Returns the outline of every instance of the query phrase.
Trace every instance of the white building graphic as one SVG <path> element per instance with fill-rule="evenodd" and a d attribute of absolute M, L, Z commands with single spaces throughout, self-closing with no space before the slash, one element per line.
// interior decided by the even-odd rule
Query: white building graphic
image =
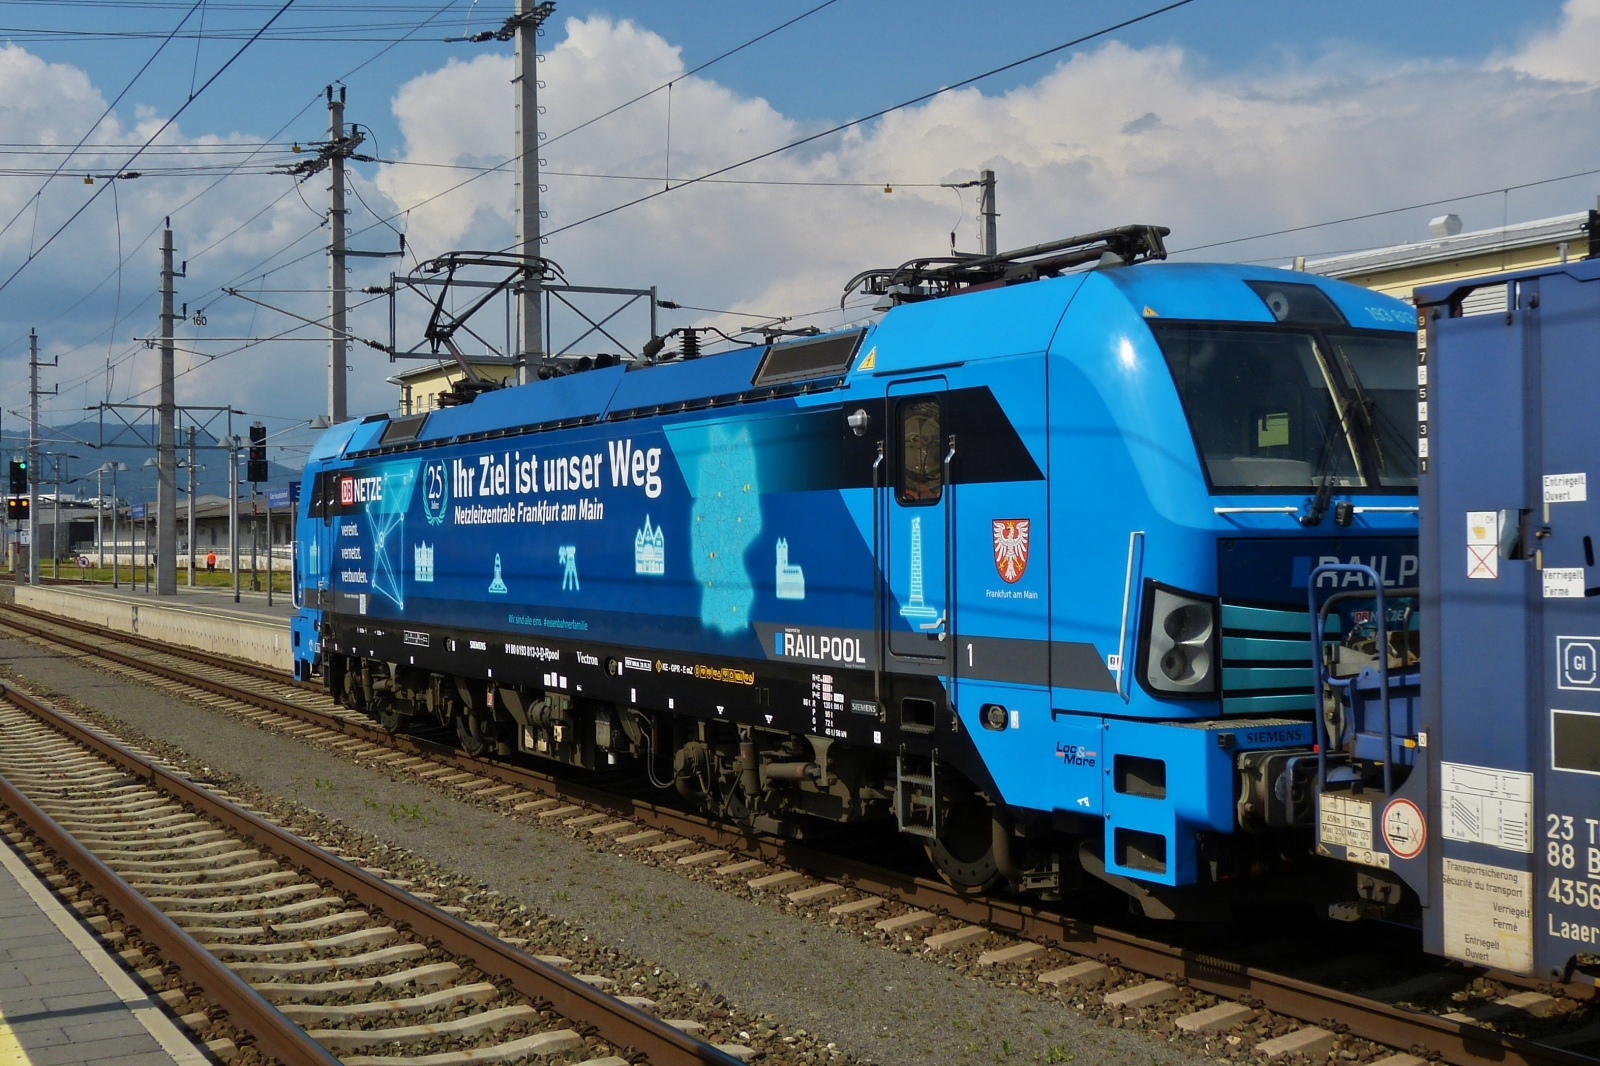
<path fill-rule="evenodd" d="M 430 583 L 434 581 L 434 547 L 426 543 L 418 543 L 413 549 L 414 561 L 414 580 L 423 583 Z"/>
<path fill-rule="evenodd" d="M 655 576 L 663 576 L 665 567 L 664 535 L 660 527 L 652 527 L 650 519 L 646 514 L 644 527 L 636 533 L 635 544 L 635 574 Z"/>
<path fill-rule="evenodd" d="M 778 599 L 789 600 L 805 600 L 805 580 L 803 570 L 799 565 L 789 565 L 788 546 L 786 539 L 779 538 L 776 545 L 776 595 Z"/>

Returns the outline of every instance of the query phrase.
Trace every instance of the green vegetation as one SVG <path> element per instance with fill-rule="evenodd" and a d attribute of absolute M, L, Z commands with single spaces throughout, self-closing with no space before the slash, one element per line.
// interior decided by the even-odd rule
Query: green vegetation
<path fill-rule="evenodd" d="M 74 557 L 60 560 L 60 582 L 64 584 L 111 584 L 113 580 L 112 568 L 91 566 L 85 569 L 79 568 Z M 213 572 L 205 571 L 202 554 L 196 572 L 196 583 L 198 587 L 215 588 L 232 588 L 232 575 L 224 568 L 224 560 L 219 556 L 219 568 Z M 142 563 L 138 566 L 122 565 L 117 576 L 120 583 L 127 585 L 142 585 L 145 579 L 145 568 Z M 275 560 L 272 581 L 274 591 L 290 592 L 290 577 L 286 560 Z M 55 560 L 41 560 L 40 568 L 41 578 L 47 582 L 55 581 Z M 241 567 L 241 588 L 251 590 L 250 573 Z M 264 591 L 268 582 L 264 568 L 256 575 L 260 590 Z M 180 588 L 187 587 L 187 571 L 180 566 L 178 577 Z M 15 580 L 15 575 L 9 566 L 0 572 L 5 580 Z"/>

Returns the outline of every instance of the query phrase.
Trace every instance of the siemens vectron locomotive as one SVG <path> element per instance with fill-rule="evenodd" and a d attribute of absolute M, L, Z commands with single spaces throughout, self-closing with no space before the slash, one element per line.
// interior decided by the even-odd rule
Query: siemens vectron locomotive
<path fill-rule="evenodd" d="M 820 820 L 897 822 L 956 886 L 1064 892 L 1086 873 L 1127 890 L 1154 916 L 1186 913 L 1185 901 L 1309 856 L 1315 770 L 1308 576 L 1322 562 L 1361 563 L 1398 590 L 1417 583 L 1415 325 L 1408 306 L 1355 286 L 1278 269 L 1165 263 L 1161 227 L 1117 229 L 982 259 L 920 260 L 851 281 L 892 307 L 875 325 L 698 358 L 659 356 L 481 393 L 426 415 L 368 418 L 329 429 L 311 455 L 299 526 L 296 670 L 393 731 L 424 721 L 454 727 L 467 750 L 522 754 L 588 768 L 629 764 L 722 816 L 793 834 Z M 1327 638 L 1358 656 L 1363 618 L 1332 612 Z M 1363 573 L 1318 576 L 1359 588 Z"/>

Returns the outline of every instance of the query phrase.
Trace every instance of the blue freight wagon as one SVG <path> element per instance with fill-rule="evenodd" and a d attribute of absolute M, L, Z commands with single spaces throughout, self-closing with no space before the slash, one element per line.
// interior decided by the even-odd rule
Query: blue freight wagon
<path fill-rule="evenodd" d="M 883 820 L 920 839 L 947 880 L 978 891 L 1003 881 L 1049 894 L 1071 888 L 1084 871 L 1125 889 L 1156 916 L 1183 913 L 1217 887 L 1301 864 L 1310 851 L 1314 707 L 1306 581 L 1319 562 L 1362 562 L 1396 589 L 1417 581 L 1413 313 L 1403 303 L 1345 283 L 1264 267 L 1164 263 L 1161 227 L 1127 227 L 980 260 L 920 260 L 853 280 L 894 307 L 873 326 L 708 356 L 606 366 L 485 393 L 429 414 L 371 418 L 330 428 L 309 458 L 297 549 L 296 671 L 395 731 L 422 720 L 454 725 L 464 747 L 593 767 L 629 764 L 722 816 L 793 834 L 817 823 Z"/>
<path fill-rule="evenodd" d="M 1406 670 L 1393 661 L 1384 680 L 1372 668 L 1346 686 L 1335 717 L 1341 719 L 1319 786 L 1318 849 L 1358 864 L 1358 914 L 1420 918 L 1427 951 L 1484 967 L 1569 981 L 1600 952 L 1600 635 L 1600 580 L 1595 571 L 1595 538 L 1600 536 L 1600 496 L 1588 496 L 1586 475 L 1600 468 L 1594 413 L 1600 403 L 1600 259 L 1581 261 L 1419 287 L 1417 410 L 1421 448 L 1421 663 Z"/>

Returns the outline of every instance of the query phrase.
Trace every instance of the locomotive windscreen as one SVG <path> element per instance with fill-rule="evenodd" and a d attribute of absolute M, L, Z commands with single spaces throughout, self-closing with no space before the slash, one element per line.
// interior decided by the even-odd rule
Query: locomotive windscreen
<path fill-rule="evenodd" d="M 1202 324 L 1150 323 L 1177 385 L 1209 482 L 1219 492 L 1313 489 L 1329 477 L 1337 487 L 1416 491 L 1415 343 L 1411 334 L 1339 332 L 1300 328 Z"/>
<path fill-rule="evenodd" d="M 810 339 L 771 345 L 759 365 L 752 382 L 755 387 L 821 377 L 842 375 L 850 366 L 865 330 L 854 330 Z"/>

